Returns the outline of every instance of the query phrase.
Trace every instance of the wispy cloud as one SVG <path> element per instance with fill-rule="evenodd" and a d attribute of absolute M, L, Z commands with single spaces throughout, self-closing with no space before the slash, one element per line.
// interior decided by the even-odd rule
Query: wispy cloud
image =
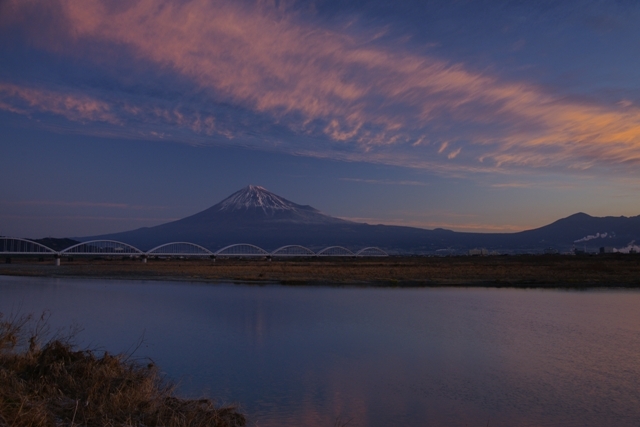
<path fill-rule="evenodd" d="M 77 132 L 107 136 L 160 139 L 180 139 L 180 130 L 191 130 L 192 139 L 194 134 L 203 136 L 222 135 L 228 138 L 234 137 L 225 127 L 218 124 L 212 112 L 196 106 L 175 105 L 162 99 L 147 99 L 124 94 L 85 88 L 85 92 L 81 93 L 75 88 L 62 87 L 48 88 L 41 84 L 31 85 L 0 82 L 0 109 L 18 114 L 33 116 L 40 112 L 61 116 L 72 122 L 93 123 L 100 125 L 113 125 L 109 127 L 72 128 L 54 124 L 48 126 L 52 128 L 59 127 L 70 133 Z"/>
<path fill-rule="evenodd" d="M 124 203 L 94 202 L 72 201 L 61 201 L 39 200 L 29 200 L 27 201 L 0 201 L 0 204 L 15 206 L 44 206 L 77 207 L 103 208 L 116 209 L 145 210 L 165 210 L 169 207 L 161 206 L 139 205 L 132 205 Z"/>
<path fill-rule="evenodd" d="M 537 183 L 514 182 L 513 182 L 508 182 L 504 183 L 500 183 L 494 184 L 489 185 L 494 188 L 530 188 L 539 186 L 539 184 Z"/>
<path fill-rule="evenodd" d="M 482 184 L 482 185 L 493 188 L 502 189 L 542 189 L 565 190 L 575 190 L 579 188 L 579 184 L 575 182 L 570 182 L 566 180 L 556 179 L 549 181 L 541 181 L 532 179 L 529 181 L 503 182 L 487 184 Z M 599 180 L 595 179 L 596 183 L 592 183 L 589 187 L 593 189 L 602 187 L 602 184 L 598 185 Z M 594 179 L 593 177 L 589 177 L 591 183 Z"/>
<path fill-rule="evenodd" d="M 34 110 L 47 112 L 61 115 L 72 121 L 100 121 L 115 124 L 121 123 L 110 110 L 110 106 L 106 102 L 92 98 L 88 95 L 66 92 L 59 92 L 52 90 L 33 88 L 0 82 L 0 109 L 23 114 L 28 114 Z"/>
<path fill-rule="evenodd" d="M 387 180 L 373 179 L 351 178 L 340 178 L 341 181 L 355 182 L 371 184 L 396 185 L 419 186 L 429 186 L 430 184 L 425 182 L 408 180 Z"/>
<path fill-rule="evenodd" d="M 455 159 L 462 150 L 461 148 L 458 148 L 450 152 L 447 156 L 448 159 Z"/>
<path fill-rule="evenodd" d="M 51 28 L 29 28 L 32 38 L 40 46 L 69 55 L 93 43 L 107 45 L 132 59 L 154 64 L 193 83 L 215 105 L 231 104 L 258 116 L 268 123 L 264 149 L 281 143 L 280 148 L 300 154 L 362 160 L 418 167 L 485 171 L 517 167 L 554 168 L 577 171 L 612 165 L 636 172 L 640 163 L 640 109 L 627 102 L 609 106 L 558 96 L 527 82 L 511 82 L 399 46 L 389 46 L 374 36 L 376 32 L 326 26 L 284 8 L 270 7 L 262 3 L 198 0 L 178 2 L 146 0 L 125 3 L 96 0 L 8 0 L 1 11 L 12 25 L 30 26 L 28 17 L 38 13 L 50 14 Z M 0 86 L 0 108 L 14 112 L 47 111 L 75 120 L 103 121 L 120 127 L 132 116 L 143 122 L 160 122 L 168 128 L 188 129 L 202 135 L 223 135 L 233 139 L 240 128 L 255 127 L 252 132 L 257 135 L 264 127 L 240 121 L 227 129 L 219 128 L 216 113 L 199 116 L 201 104 L 188 106 L 189 114 L 165 107 L 157 109 L 140 98 L 128 106 L 76 94 L 52 93 L 7 83 Z M 291 135 L 280 139 L 274 127 L 283 126 Z"/>
<path fill-rule="evenodd" d="M 180 218 L 171 217 L 161 218 L 137 217 L 127 217 L 105 216 L 79 215 L 62 215 L 58 216 L 48 215 L 44 216 L 32 215 L 0 215 L 0 218 L 9 219 L 27 219 L 40 220 L 44 218 L 50 221 L 59 220 L 80 220 L 103 221 L 134 222 L 141 222 L 155 225 L 180 219 Z"/>

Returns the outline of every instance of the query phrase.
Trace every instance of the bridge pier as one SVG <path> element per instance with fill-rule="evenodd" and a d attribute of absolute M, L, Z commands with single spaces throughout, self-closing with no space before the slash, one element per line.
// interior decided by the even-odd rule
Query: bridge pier
<path fill-rule="evenodd" d="M 141 255 L 142 263 L 146 263 L 145 264 L 147 263 L 147 258 L 149 258 L 145 255 L 143 255 L 142 257 Z"/>
<path fill-rule="evenodd" d="M 61 257 L 59 255 L 55 255 L 54 257 L 55 261 L 55 266 L 60 266 L 61 264 Z"/>

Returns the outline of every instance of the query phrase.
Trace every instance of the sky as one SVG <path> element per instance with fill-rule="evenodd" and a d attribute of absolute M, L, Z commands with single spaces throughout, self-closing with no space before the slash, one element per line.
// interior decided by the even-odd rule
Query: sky
<path fill-rule="evenodd" d="M 35 238 L 86 236 L 156 225 L 200 212 L 248 184 L 258 185 L 297 203 L 310 205 L 330 215 L 362 222 L 481 232 L 510 232 L 539 227 L 579 211 L 596 216 L 637 216 L 640 210 L 640 2 L 627 0 L 504 1 L 427 0 L 379 1 L 283 0 L 0 0 L 0 235 Z"/>

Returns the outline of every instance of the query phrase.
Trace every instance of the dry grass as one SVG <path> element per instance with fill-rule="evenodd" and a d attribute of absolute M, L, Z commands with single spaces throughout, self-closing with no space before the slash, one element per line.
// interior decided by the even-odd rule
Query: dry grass
<path fill-rule="evenodd" d="M 333 258 L 293 259 L 275 259 L 271 262 L 258 259 L 218 259 L 215 263 L 208 260 L 150 260 L 146 265 L 137 260 L 101 260 L 78 258 L 71 262 L 63 259 L 62 266 L 55 267 L 51 258 L 39 263 L 25 258 L 16 258 L 13 264 L 0 264 L 0 275 L 63 277 L 86 277 L 122 279 L 187 280 L 214 282 L 272 283 L 277 282 L 290 285 L 307 284 L 359 284 L 365 286 L 507 286 L 520 287 L 609 287 L 613 286 L 640 287 L 640 254 L 608 254 L 595 256 L 532 255 L 473 257 L 404 257 L 343 259 Z"/>
<path fill-rule="evenodd" d="M 47 326 L 42 316 L 39 321 L 29 316 L 6 318 L 0 312 L 0 426 L 88 426 L 158 426 L 173 427 L 199 426 L 233 427 L 246 425 L 245 417 L 233 407 L 216 408 L 209 399 L 189 400 L 175 397 L 173 386 L 162 379 L 155 365 L 135 362 L 123 355 L 99 354 L 89 350 L 76 350 L 68 338 L 53 338 L 41 347 L 40 338 Z"/>

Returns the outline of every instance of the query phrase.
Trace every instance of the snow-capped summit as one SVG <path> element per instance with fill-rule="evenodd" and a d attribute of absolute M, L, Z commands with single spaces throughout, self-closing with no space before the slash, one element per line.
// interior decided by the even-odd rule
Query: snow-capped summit
<path fill-rule="evenodd" d="M 309 210 L 309 206 L 300 206 L 273 193 L 260 186 L 249 185 L 238 191 L 216 205 L 218 211 L 225 211 L 230 212 L 257 209 L 261 210 L 267 214 L 271 214 L 275 211 L 293 211 L 299 209 Z"/>
<path fill-rule="evenodd" d="M 311 206 L 297 204 L 275 194 L 260 186 L 249 185 L 231 195 L 212 207 L 184 220 L 194 219 L 198 221 L 221 222 L 232 221 L 236 226 L 242 223 L 246 226 L 255 225 L 266 222 L 272 223 L 274 222 L 281 223 L 285 222 L 294 223 L 318 224 L 323 223 L 344 223 L 348 221 L 326 215 Z"/>

